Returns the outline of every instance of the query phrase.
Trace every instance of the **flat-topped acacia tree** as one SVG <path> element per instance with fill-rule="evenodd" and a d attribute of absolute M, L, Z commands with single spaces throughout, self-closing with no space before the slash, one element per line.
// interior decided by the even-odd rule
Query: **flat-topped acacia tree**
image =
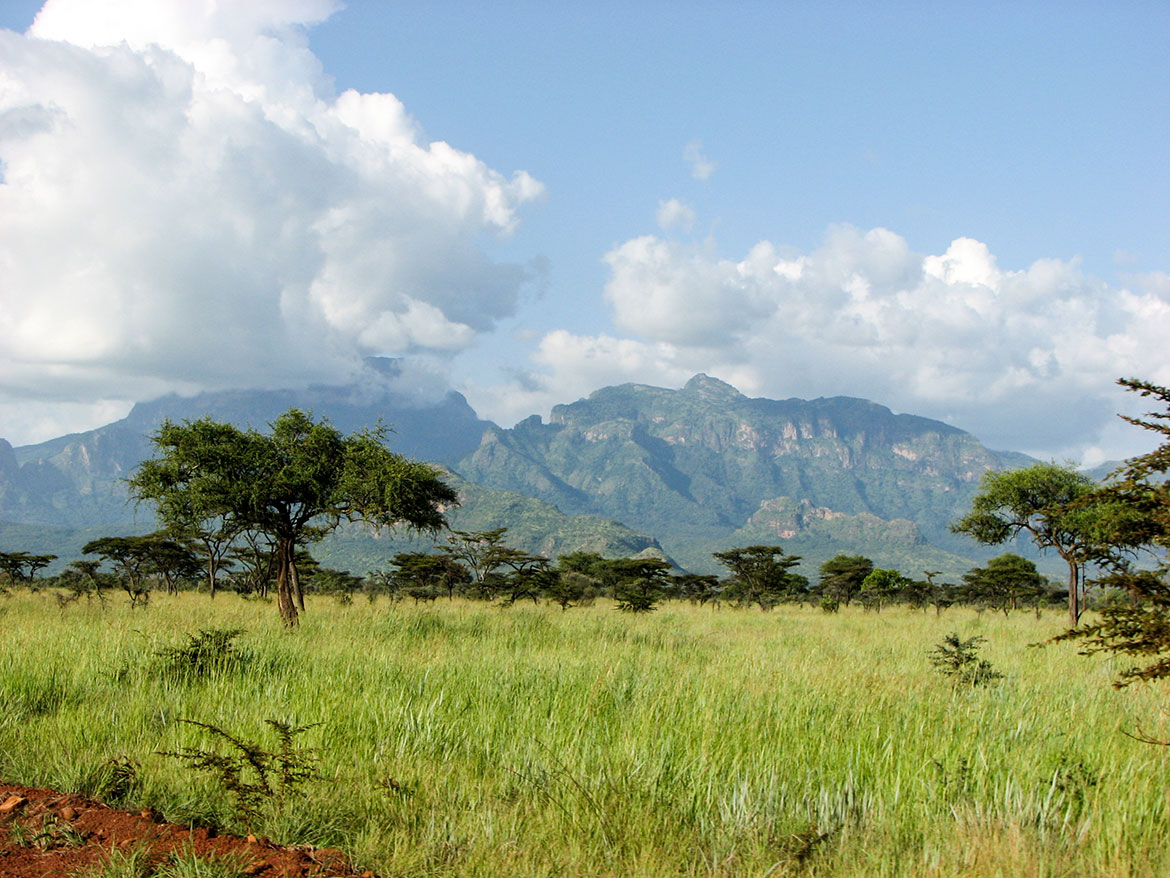
<path fill-rule="evenodd" d="M 1078 624 L 1082 610 L 1080 601 L 1082 564 L 1096 560 L 1101 554 L 1102 522 L 1106 521 L 1109 510 L 1100 504 L 1089 502 L 1096 488 L 1093 480 L 1070 465 L 1037 463 L 1023 469 L 985 473 L 970 512 L 951 525 L 951 532 L 968 534 L 978 542 L 989 545 L 1001 544 L 1025 532 L 1041 550 L 1053 548 L 1068 566 L 1068 603 L 1070 628 Z"/>
<path fill-rule="evenodd" d="M 431 533 L 446 525 L 444 509 L 458 503 L 457 496 L 432 467 L 389 451 L 384 444 L 386 428 L 379 426 L 345 436 L 326 421 L 315 422 L 312 416 L 294 408 L 277 417 L 267 435 L 205 418 L 180 424 L 166 421 L 152 437 L 158 456 L 141 464 L 129 480 L 131 496 L 156 503 L 160 519 L 172 530 L 195 532 L 214 526 L 265 534 L 275 548 L 278 607 L 287 626 L 298 624 L 298 611 L 293 592 L 293 561 L 296 545 L 326 535 L 344 521 L 364 521 L 376 527 L 404 526 Z"/>

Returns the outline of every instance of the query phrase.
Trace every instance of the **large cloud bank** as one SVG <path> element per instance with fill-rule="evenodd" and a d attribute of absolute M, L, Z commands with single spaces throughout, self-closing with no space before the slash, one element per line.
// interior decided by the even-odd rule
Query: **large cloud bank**
<path fill-rule="evenodd" d="M 49 0 L 26 36 L 0 30 L 0 414 L 19 433 L 18 415 L 35 418 L 36 400 L 109 408 L 111 400 L 135 400 L 164 391 L 340 379 L 363 353 L 455 353 L 514 310 L 525 269 L 491 260 L 480 247 L 482 234 L 506 235 L 516 226 L 519 206 L 541 194 L 542 186 L 522 171 L 508 178 L 443 142 L 427 143 L 393 94 L 336 93 L 305 43 L 304 28 L 329 16 L 336 4 L 323 0 L 191 3 L 180 0 Z"/>
<path fill-rule="evenodd" d="M 698 370 L 723 378 L 750 395 L 786 396 L 848 395 L 869 397 L 902 411 L 933 416 L 964 426 L 998 447 L 1100 459 L 1100 443 L 1116 440 L 1113 414 L 1128 405 L 1113 381 L 1131 375 L 1169 384 L 1170 283 L 1164 275 L 1134 279 L 1133 289 L 1116 289 L 1083 273 L 1075 263 L 1044 259 L 1023 270 L 1002 270 L 984 243 L 967 238 L 956 239 L 942 255 L 915 254 L 901 236 L 882 228 L 865 231 L 843 225 L 830 230 L 820 248 L 808 253 L 785 252 L 771 243 L 759 243 L 740 261 L 718 258 L 711 245 L 687 245 L 651 235 L 628 240 L 604 256 L 611 274 L 604 293 L 622 337 L 553 332 L 543 337 L 537 357 L 544 370 L 524 377 L 528 405 L 578 396 L 600 385 L 631 380 L 676 387 Z"/>

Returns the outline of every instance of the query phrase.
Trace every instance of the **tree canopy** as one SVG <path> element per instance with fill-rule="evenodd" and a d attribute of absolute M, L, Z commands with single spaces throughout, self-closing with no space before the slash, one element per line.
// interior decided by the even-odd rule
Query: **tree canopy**
<path fill-rule="evenodd" d="M 295 580 L 294 553 L 297 545 L 322 537 L 344 521 L 363 521 L 377 527 L 401 525 L 431 532 L 445 525 L 444 509 L 457 503 L 457 496 L 433 468 L 389 451 L 385 446 L 386 429 L 380 426 L 345 436 L 330 424 L 293 408 L 276 418 L 268 435 L 205 418 L 180 424 L 166 421 L 152 438 L 158 456 L 141 464 L 129 481 L 132 497 L 156 503 L 160 519 L 175 531 L 190 532 L 223 526 L 263 533 L 275 548 L 278 606 L 286 625 L 297 625 L 298 612 L 293 590 Z"/>
<path fill-rule="evenodd" d="M 783 599 L 807 592 L 808 583 L 806 578 L 790 570 L 800 562 L 800 557 L 787 555 L 779 545 L 754 545 L 713 553 L 713 557 L 730 570 L 731 583 L 727 594 L 743 603 L 754 603 L 764 610 L 768 610 Z"/>
<path fill-rule="evenodd" d="M 1130 600 L 1105 605 L 1098 623 L 1071 629 L 1055 639 L 1083 639 L 1088 652 L 1107 651 L 1142 657 L 1148 664 L 1125 669 L 1115 685 L 1123 686 L 1135 680 L 1151 680 L 1170 677 L 1170 506 L 1170 412 L 1170 389 L 1135 379 L 1123 379 L 1118 382 L 1128 390 L 1160 402 L 1162 410 L 1149 413 L 1143 418 L 1122 417 L 1128 422 L 1162 436 L 1162 442 L 1154 451 L 1128 460 L 1100 493 L 1103 501 L 1124 512 L 1107 517 L 1109 555 L 1103 561 L 1109 572 L 1099 582 L 1127 592 Z M 1144 549 L 1155 552 L 1155 566 L 1133 564 L 1134 556 Z"/>
<path fill-rule="evenodd" d="M 966 573 L 963 578 L 968 598 L 1003 612 L 1005 616 L 1022 602 L 1038 599 L 1044 595 L 1046 584 L 1044 577 L 1038 573 L 1033 562 L 1013 553 L 1006 553 L 988 561 L 986 566 L 974 568 Z"/>
<path fill-rule="evenodd" d="M 864 556 L 841 553 L 821 564 L 819 571 L 820 577 L 818 587 L 822 594 L 831 600 L 839 602 L 847 606 L 860 591 L 863 583 L 874 567 L 873 562 Z"/>
<path fill-rule="evenodd" d="M 968 534 L 979 542 L 990 545 L 1001 544 L 1025 532 L 1040 549 L 1054 549 L 1068 565 L 1068 600 L 1070 624 L 1076 626 L 1080 616 L 1080 573 L 1082 565 L 1100 556 L 1101 539 L 1100 526 L 1102 506 L 1087 501 L 1097 488 L 1092 479 L 1068 465 L 1038 463 L 1023 469 L 985 474 L 979 492 L 973 501 L 971 511 L 951 526 L 952 532 Z"/>

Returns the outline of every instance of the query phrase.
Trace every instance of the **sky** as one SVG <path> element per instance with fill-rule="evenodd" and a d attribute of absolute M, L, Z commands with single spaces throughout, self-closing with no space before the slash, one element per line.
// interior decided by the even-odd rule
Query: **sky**
<path fill-rule="evenodd" d="M 402 387 L 422 398 L 458 388 L 481 415 L 505 425 L 615 383 L 678 387 L 700 371 L 730 382 L 751 397 L 857 396 L 968 429 L 989 446 L 1091 465 L 1148 450 L 1152 438 L 1115 416 L 1143 410 L 1114 383 L 1130 376 L 1170 385 L 1170 6 L 1160 2 L 1097 3 L 599 2 L 584 4 L 295 0 L 0 0 L 0 435 L 18 446 L 101 425 L 160 393 L 346 381 L 369 354 L 405 357 Z"/>

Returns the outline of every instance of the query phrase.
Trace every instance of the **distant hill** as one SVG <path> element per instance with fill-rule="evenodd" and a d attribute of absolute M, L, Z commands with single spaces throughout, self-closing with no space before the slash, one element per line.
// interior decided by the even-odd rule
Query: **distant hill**
<path fill-rule="evenodd" d="M 294 406 L 329 420 L 345 433 L 383 422 L 391 428 L 390 445 L 396 451 L 410 457 L 448 464 L 473 451 L 489 422 L 479 419 L 461 394 L 452 391 L 437 401 L 420 401 L 393 388 L 396 362 L 376 357 L 367 361 L 367 375 L 350 385 L 335 387 L 320 386 L 297 390 L 229 391 L 186 397 L 171 395 L 135 406 L 126 418 L 101 428 L 15 449 L 0 438 L 0 521 L 75 527 L 121 523 L 133 519 L 123 481 L 139 462 L 154 455 L 149 438 L 166 419 L 181 421 L 207 416 L 236 425 L 264 430 L 279 414 Z"/>
<path fill-rule="evenodd" d="M 805 548 L 811 566 L 840 551 L 861 551 L 882 564 L 900 560 L 957 572 L 984 555 L 966 539 L 948 533 L 948 523 L 966 511 L 985 471 L 1026 465 L 1033 460 L 1023 454 L 992 452 L 966 432 L 934 420 L 892 412 L 884 406 L 854 398 L 770 400 L 748 398 L 724 382 L 699 374 L 679 391 L 635 384 L 604 388 L 575 403 L 554 407 L 548 424 L 533 416 L 509 430 L 489 426 L 477 450 L 455 466 L 466 477 L 481 484 L 538 497 L 569 513 L 609 516 L 657 537 L 669 554 L 690 570 L 715 570 L 710 553 L 752 539 Z"/>
<path fill-rule="evenodd" d="M 479 419 L 461 394 L 450 392 L 437 401 L 420 401 L 394 389 L 395 361 L 372 358 L 366 376 L 352 385 L 295 390 L 219 392 L 189 397 L 170 396 L 136 405 L 125 419 L 97 429 L 15 449 L 0 438 L 0 549 L 58 554 L 63 560 L 80 557 L 82 545 L 98 536 L 147 532 L 155 527 L 152 511 L 129 501 L 123 480 L 154 451 L 149 438 L 164 420 L 182 421 L 208 416 L 240 426 L 262 429 L 292 405 L 326 418 L 345 433 L 383 422 L 393 430 L 388 441 L 396 452 L 446 466 L 473 452 L 489 422 Z M 583 548 L 614 556 L 661 550 L 654 539 L 596 515 L 568 516 L 540 500 L 477 486 L 451 474 L 449 478 L 463 502 L 449 517 L 453 528 L 479 531 L 507 525 L 510 545 L 551 556 Z M 361 572 L 383 565 L 394 552 L 429 548 L 433 540 L 397 531 L 375 535 L 351 526 L 313 548 L 324 563 Z"/>
<path fill-rule="evenodd" d="M 710 553 L 739 544 L 776 543 L 805 558 L 804 573 L 814 575 L 818 563 L 839 552 L 860 553 L 911 574 L 933 568 L 953 577 L 995 553 L 949 533 L 948 524 L 967 510 L 984 472 L 1032 463 L 1026 455 L 990 451 L 968 433 L 938 421 L 894 412 L 870 401 L 845 397 L 777 400 L 748 398 L 726 383 L 698 374 L 680 391 L 635 384 L 600 389 L 584 400 L 554 407 L 548 424 L 536 415 L 507 430 L 478 417 L 460 394 L 452 392 L 435 402 L 418 401 L 395 388 L 396 362 L 372 359 L 366 374 L 351 385 L 300 390 L 211 393 L 189 398 L 170 396 L 136 406 L 125 419 L 98 429 L 15 449 L 0 439 L 0 549 L 24 549 L 75 558 L 85 540 L 104 534 L 142 532 L 154 527 L 150 512 L 128 502 L 123 480 L 152 450 L 149 437 L 165 419 L 184 420 L 205 416 L 261 429 L 292 405 L 315 413 L 347 432 L 383 421 L 393 427 L 392 449 L 446 467 L 465 502 L 452 515 L 452 527 L 474 530 L 508 526 L 512 545 L 551 556 L 582 548 L 613 556 L 659 551 L 696 572 L 720 572 Z M 343 530 L 315 549 L 325 563 L 363 572 L 396 552 L 432 544 L 403 534 L 373 536 L 356 527 Z"/>
<path fill-rule="evenodd" d="M 546 502 L 522 495 L 483 487 L 448 471 L 444 479 L 459 493 L 460 505 L 447 515 L 452 530 L 482 531 L 507 526 L 506 541 L 510 546 L 551 558 L 579 550 L 596 552 L 606 557 L 627 557 L 647 553 L 666 557 L 661 546 L 653 537 L 640 534 L 618 522 L 592 515 L 568 516 Z M 444 536 L 413 535 L 404 531 L 391 531 L 375 535 L 359 524 L 344 527 L 310 550 L 324 565 L 362 573 L 385 566 L 386 560 L 399 552 L 429 550 L 432 546 L 444 543 Z"/>

